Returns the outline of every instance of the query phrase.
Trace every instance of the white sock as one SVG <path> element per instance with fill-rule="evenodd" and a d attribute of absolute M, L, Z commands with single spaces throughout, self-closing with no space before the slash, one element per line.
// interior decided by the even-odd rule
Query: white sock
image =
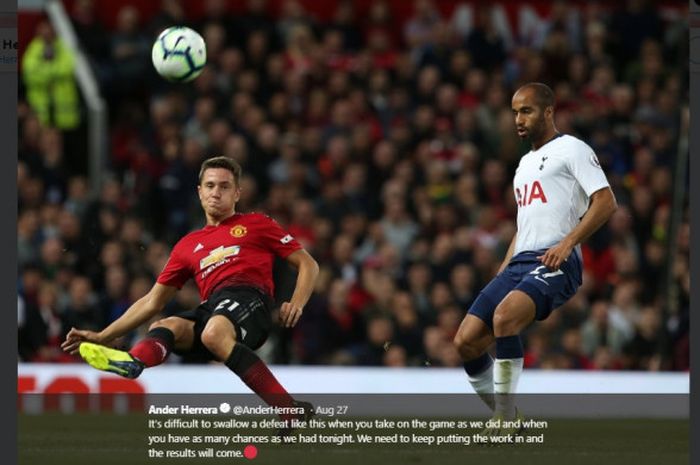
<path fill-rule="evenodd" d="M 493 371 L 493 375 L 495 399 L 495 415 L 501 415 L 506 419 L 511 419 L 515 418 L 514 394 L 516 390 L 519 377 L 523 369 L 524 358 L 504 359 L 497 358 L 494 363 Z"/>
<path fill-rule="evenodd" d="M 484 403 L 488 406 L 491 411 L 493 411 L 495 407 L 494 394 L 494 386 L 493 382 L 494 364 L 492 363 L 486 369 L 474 376 L 468 375 L 468 379 L 476 393 L 478 394 Z"/>

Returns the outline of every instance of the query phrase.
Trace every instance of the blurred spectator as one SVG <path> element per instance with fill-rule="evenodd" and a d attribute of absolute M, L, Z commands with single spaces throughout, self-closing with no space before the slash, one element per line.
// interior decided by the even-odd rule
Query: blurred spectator
<path fill-rule="evenodd" d="M 81 120 L 80 102 L 74 77 L 75 61 L 73 53 L 55 33 L 49 21 L 42 21 L 37 27 L 36 37 L 29 43 L 22 59 L 22 74 L 26 90 L 27 100 L 32 109 L 37 115 L 42 125 L 55 127 L 62 130 L 69 130 L 77 128 Z"/>
<path fill-rule="evenodd" d="M 424 363 L 425 366 L 433 366 L 452 367 L 461 366 L 460 357 L 447 335 L 443 330 L 435 326 L 428 326 L 423 333 L 423 344 L 425 360 Z"/>
<path fill-rule="evenodd" d="M 609 305 L 607 301 L 600 300 L 593 303 L 590 310 L 590 315 L 586 322 L 582 325 L 581 331 L 582 339 L 582 350 L 584 354 L 595 359 L 595 352 L 600 347 L 607 347 L 612 356 L 621 354 L 623 346 L 630 340 L 629 327 L 618 318 L 612 317 L 609 312 Z"/>
<path fill-rule="evenodd" d="M 106 270 L 105 275 L 104 293 L 100 297 L 100 301 L 101 313 L 106 316 L 107 323 L 110 323 L 123 314 L 130 304 L 128 297 L 128 291 L 129 277 L 124 267 L 117 265 L 113 265 Z"/>
<path fill-rule="evenodd" d="M 405 200 L 398 196 L 393 196 L 386 195 L 385 204 L 384 216 L 382 217 L 381 224 L 383 231 L 383 235 L 389 243 L 395 246 L 401 255 L 405 254 L 412 240 L 418 232 L 417 225 L 411 219 L 405 207 Z"/>
<path fill-rule="evenodd" d="M 357 12 L 354 2 L 347 0 L 340 0 L 333 14 L 332 22 L 328 26 L 330 30 L 339 32 L 340 34 L 342 49 L 348 51 L 357 51 L 362 47 L 363 39 L 358 25 Z"/>
<path fill-rule="evenodd" d="M 37 304 L 29 304 L 25 306 L 24 321 L 20 328 L 20 338 L 21 344 L 19 350 L 20 356 L 26 360 L 34 362 L 67 362 L 74 361 L 73 357 L 63 352 L 60 347 L 64 336 L 69 328 L 64 327 L 59 308 L 59 289 L 55 284 L 48 282 L 43 282 L 39 289 Z"/>
<path fill-rule="evenodd" d="M 104 71 L 104 66 L 108 64 L 109 48 L 109 40 L 107 31 L 104 24 L 100 20 L 97 14 L 95 0 L 77 0 L 73 5 L 70 15 L 71 20 L 77 36 L 83 48 L 100 76 Z"/>
<path fill-rule="evenodd" d="M 542 368 L 542 363 L 543 361 L 551 351 L 548 334 L 544 331 L 540 330 L 531 331 L 527 336 L 527 347 L 524 356 L 524 368 Z"/>
<path fill-rule="evenodd" d="M 410 294 L 402 291 L 394 294 L 391 306 L 391 310 L 395 324 L 395 342 L 404 348 L 405 355 L 410 359 L 415 359 L 419 357 L 421 353 L 420 349 L 422 341 L 422 328 Z"/>
<path fill-rule="evenodd" d="M 484 70 L 491 71 L 496 67 L 501 66 L 506 57 L 506 48 L 504 39 L 495 26 L 490 6 L 482 6 L 476 11 L 474 21 L 474 26 L 470 33 L 466 36 L 465 45 L 471 55 L 475 66 Z"/>
<path fill-rule="evenodd" d="M 160 10 L 153 18 L 150 22 L 149 26 L 152 37 L 157 37 L 162 31 L 169 27 L 176 25 L 187 26 L 187 21 L 182 0 L 161 0 L 160 5 Z"/>
<path fill-rule="evenodd" d="M 613 35 L 613 40 L 616 50 L 616 57 L 619 63 L 625 63 L 628 57 L 635 57 L 645 38 L 659 39 L 662 34 L 662 24 L 659 12 L 654 3 L 648 0 L 627 0 L 625 7 L 617 9 L 613 16 L 609 30 Z"/>
<path fill-rule="evenodd" d="M 220 35 L 221 42 L 216 46 L 221 47 L 228 45 L 235 45 L 239 46 L 244 42 L 239 40 L 243 36 L 239 36 L 240 30 L 236 29 L 239 25 L 232 14 L 228 10 L 228 3 L 224 0 L 206 0 L 202 2 L 203 10 L 203 15 L 198 24 L 199 31 L 211 30 L 216 30 Z M 207 54 L 209 59 L 209 44 L 207 41 Z"/>
<path fill-rule="evenodd" d="M 408 48 L 419 53 L 424 52 L 429 46 L 433 45 L 433 41 L 435 28 L 439 26 L 441 21 L 441 15 L 431 0 L 414 0 L 413 5 L 413 16 L 407 20 L 404 30 L 404 39 Z"/>
<path fill-rule="evenodd" d="M 662 368 L 659 347 L 661 343 L 663 329 L 661 325 L 659 309 L 651 306 L 642 309 L 637 323 L 634 335 L 630 341 L 626 344 L 623 350 L 627 364 L 626 368 L 650 371 L 658 371 Z"/>
<path fill-rule="evenodd" d="M 468 264 L 459 264 L 452 268 L 450 277 L 451 289 L 458 307 L 462 309 L 468 309 L 476 297 L 475 280 L 474 270 Z"/>
<path fill-rule="evenodd" d="M 280 15 L 276 23 L 277 31 L 281 39 L 282 43 L 289 44 L 296 41 L 295 47 L 300 45 L 303 49 L 312 39 L 312 18 L 301 3 L 297 0 L 283 0 Z M 299 36 L 303 33 L 303 37 Z M 304 43 L 297 42 L 301 41 Z"/>
<path fill-rule="evenodd" d="M 73 327 L 80 328 L 86 328 L 95 331 L 100 331 L 105 325 L 105 317 L 99 309 L 97 305 L 97 299 L 94 293 L 89 278 L 82 276 L 77 276 L 71 281 L 66 303 L 62 313 L 65 331 Z"/>
<path fill-rule="evenodd" d="M 117 12 L 117 20 L 116 31 L 111 37 L 110 45 L 111 55 L 113 65 L 111 71 L 112 78 L 105 88 L 111 90 L 117 98 L 129 94 L 134 87 L 129 84 L 134 81 L 143 81 L 143 76 L 151 72 L 150 57 L 152 44 L 150 37 L 144 33 L 141 26 L 142 20 L 138 9 L 132 6 L 124 6 Z"/>
<path fill-rule="evenodd" d="M 592 365 L 590 360 L 583 352 L 581 341 L 581 335 L 579 329 L 572 328 L 565 331 L 563 335 L 561 344 L 562 346 L 563 354 L 566 358 L 567 369 L 590 369 Z"/>
<path fill-rule="evenodd" d="M 383 364 L 384 358 L 384 353 L 390 345 L 394 336 L 394 328 L 391 319 L 385 316 L 375 315 L 368 320 L 366 326 L 366 340 L 363 342 L 350 348 L 350 351 L 358 365 L 369 366 L 379 366 Z"/>
<path fill-rule="evenodd" d="M 384 355 L 382 362 L 383 365 L 389 367 L 403 367 L 407 366 L 407 356 L 405 348 L 399 345 L 391 345 L 387 350 Z"/>
<path fill-rule="evenodd" d="M 276 34 L 274 21 L 268 13 L 268 0 L 246 0 L 246 8 L 243 13 L 234 18 L 234 32 L 229 37 L 235 40 L 235 44 L 240 48 L 248 39 L 252 35 L 259 33 L 263 36 L 265 41 L 270 45 L 271 49 L 277 49 L 279 40 Z"/>

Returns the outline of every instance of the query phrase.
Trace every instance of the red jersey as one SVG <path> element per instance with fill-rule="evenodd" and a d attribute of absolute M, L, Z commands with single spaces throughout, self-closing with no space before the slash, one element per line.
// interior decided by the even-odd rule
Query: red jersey
<path fill-rule="evenodd" d="M 194 278 L 200 292 L 201 299 L 206 300 L 214 291 L 226 286 L 237 285 L 253 286 L 272 296 L 274 289 L 272 278 L 272 268 L 275 255 L 284 259 L 295 251 L 301 249 L 301 245 L 274 220 L 266 215 L 258 213 L 245 214 L 237 213 L 217 226 L 206 225 L 203 229 L 186 234 L 174 247 L 167 263 L 157 279 L 158 283 L 180 289 L 189 278 Z"/>

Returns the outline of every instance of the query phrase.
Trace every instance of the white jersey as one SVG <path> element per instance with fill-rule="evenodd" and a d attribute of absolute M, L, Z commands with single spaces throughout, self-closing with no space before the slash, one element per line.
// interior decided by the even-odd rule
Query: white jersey
<path fill-rule="evenodd" d="M 549 248 L 561 241 L 578 223 L 588 208 L 590 196 L 597 191 L 610 185 L 592 148 L 582 141 L 570 135 L 560 135 L 548 142 L 537 150 L 531 151 L 522 157 L 516 171 L 513 183 L 515 198 L 518 205 L 517 224 L 517 236 L 513 256 L 524 251 L 537 251 Z"/>

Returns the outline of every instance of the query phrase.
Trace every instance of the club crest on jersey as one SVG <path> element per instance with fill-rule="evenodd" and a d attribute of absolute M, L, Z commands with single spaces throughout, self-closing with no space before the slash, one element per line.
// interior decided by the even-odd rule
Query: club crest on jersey
<path fill-rule="evenodd" d="M 236 225 L 231 228 L 230 233 L 232 237 L 239 238 L 244 237 L 247 233 L 247 229 L 245 226 L 241 225 Z"/>
<path fill-rule="evenodd" d="M 228 247 L 220 246 L 218 248 L 214 249 L 204 258 L 200 260 L 200 271 L 210 266 L 218 264 L 225 261 L 228 258 L 237 255 L 240 251 L 240 246 L 237 245 Z"/>
<path fill-rule="evenodd" d="M 539 200 L 543 203 L 548 203 L 543 189 L 539 181 L 535 180 L 531 187 L 525 184 L 523 186 L 515 189 L 517 205 L 520 207 L 524 207 L 530 205 L 535 200 Z"/>

